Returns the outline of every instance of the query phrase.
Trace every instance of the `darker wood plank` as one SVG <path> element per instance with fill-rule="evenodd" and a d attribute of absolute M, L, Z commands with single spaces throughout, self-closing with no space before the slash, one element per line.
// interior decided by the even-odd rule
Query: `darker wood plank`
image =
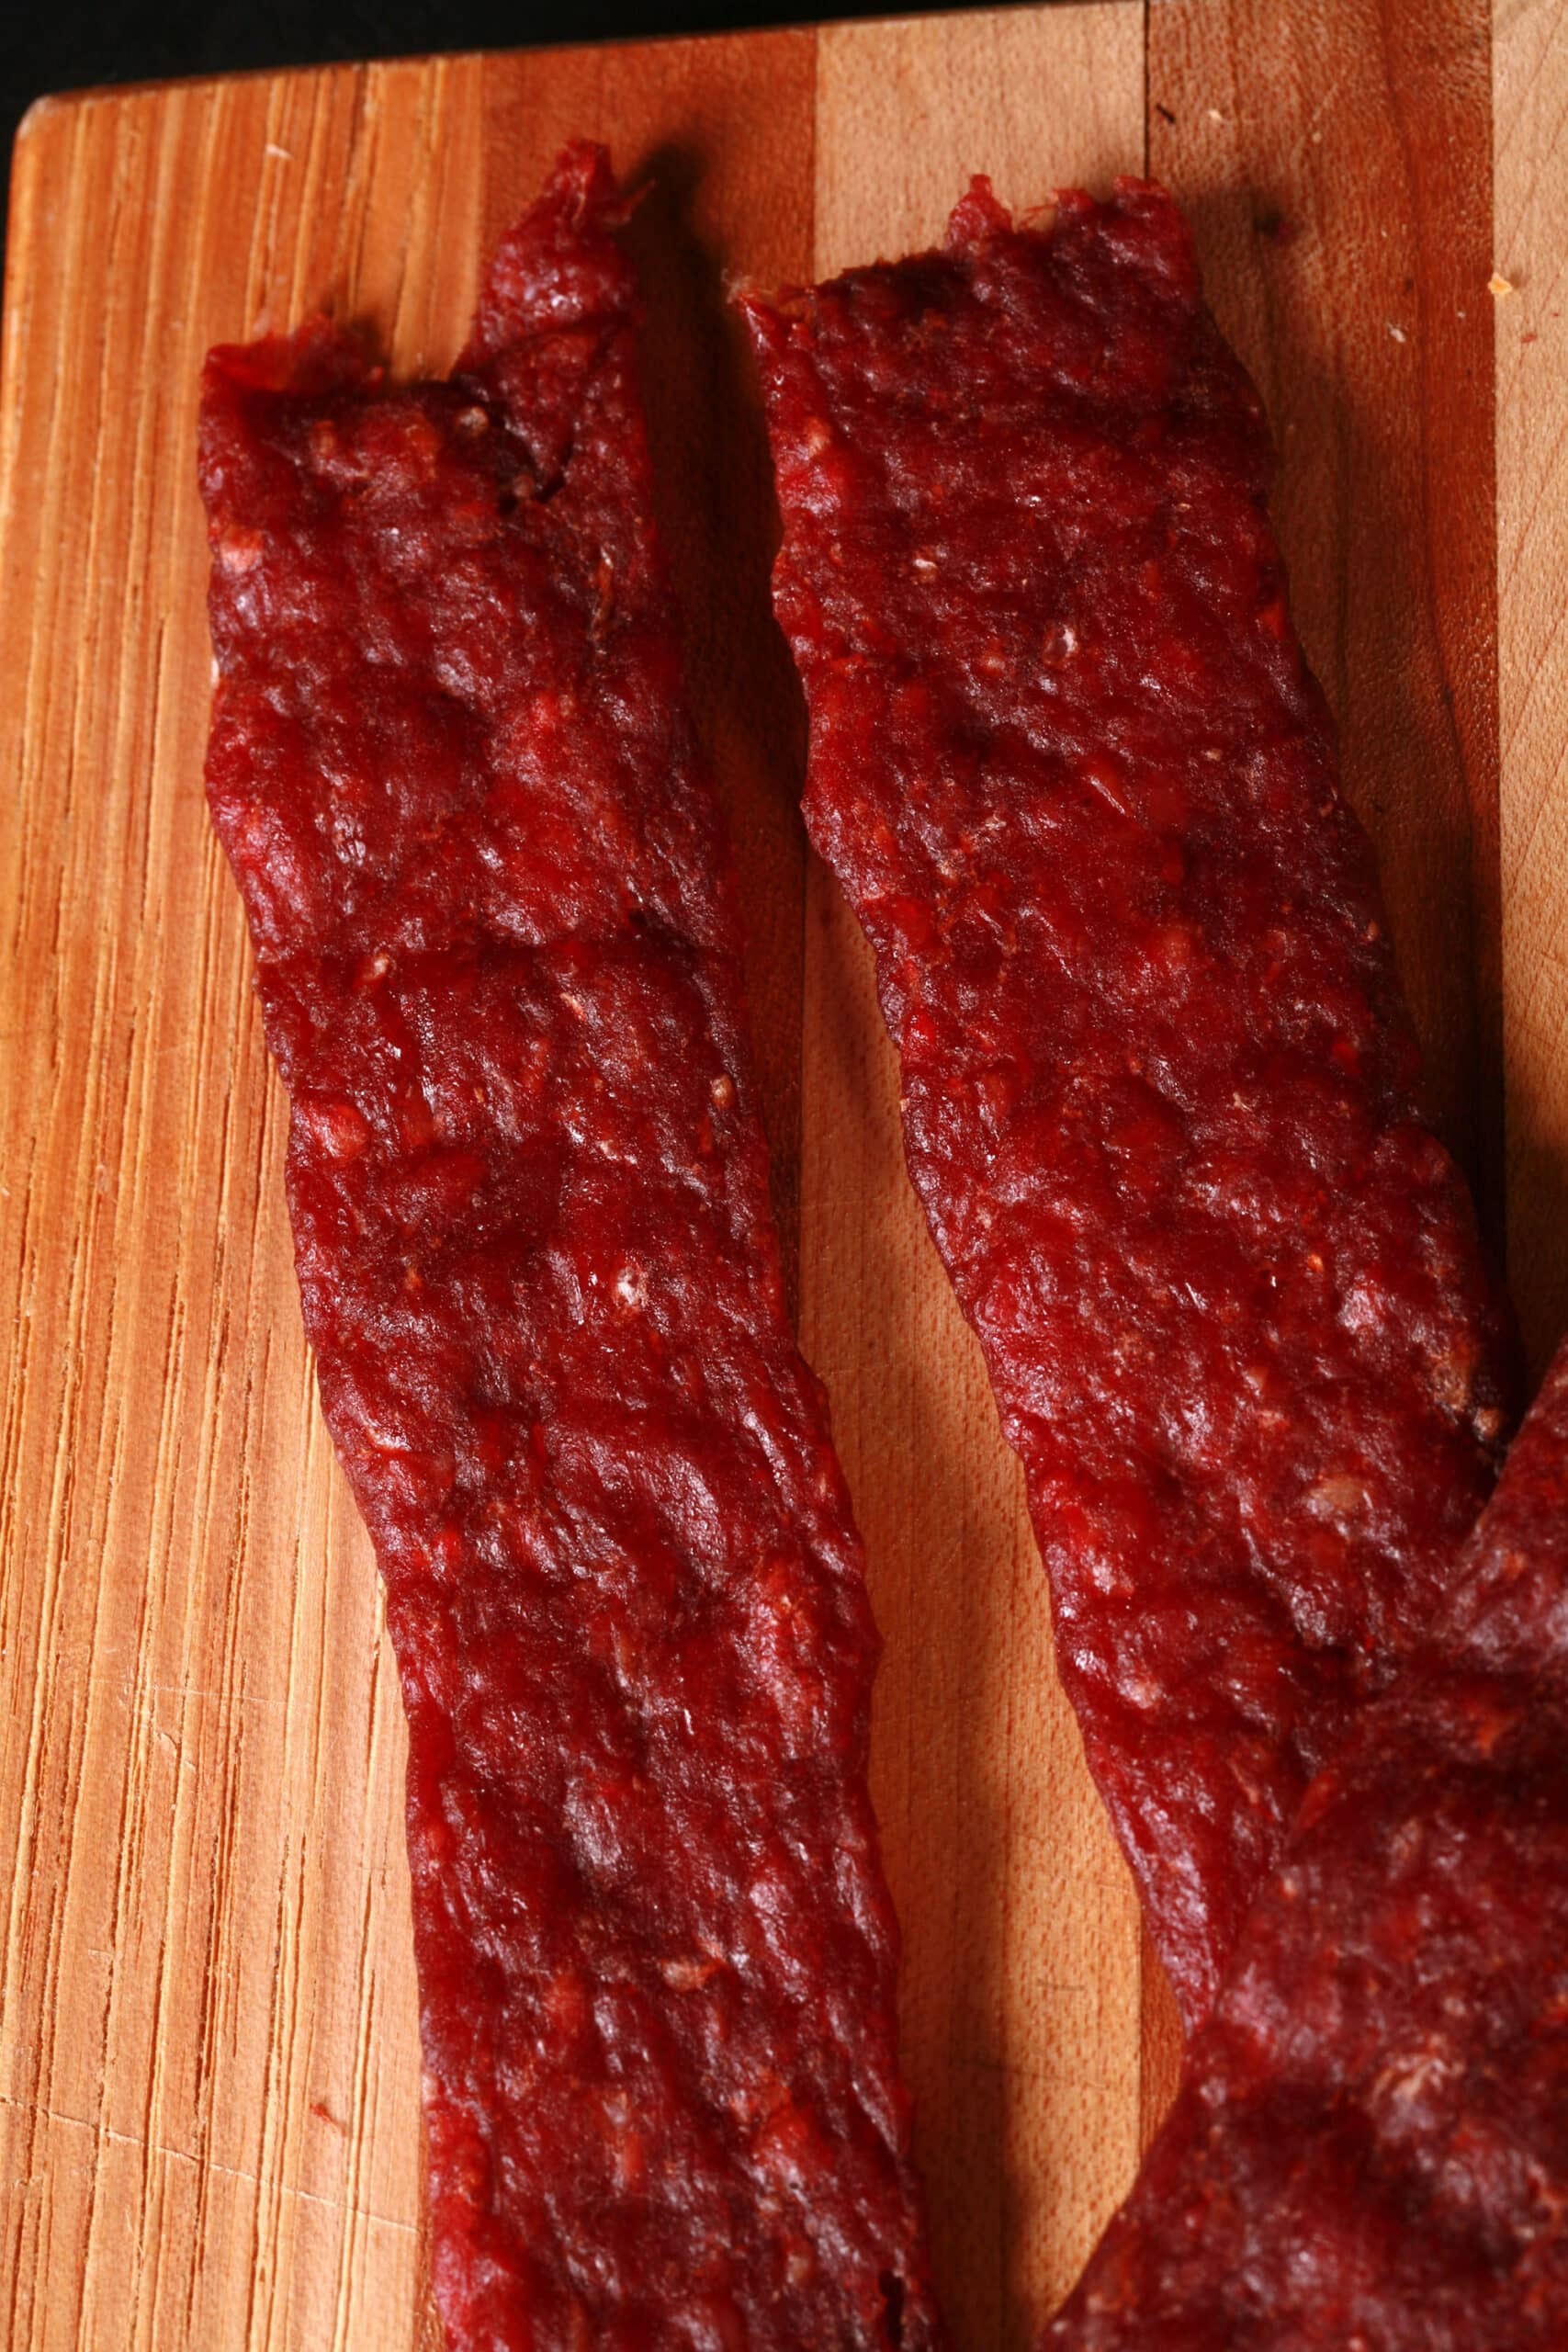
<path fill-rule="evenodd" d="M 1163 0 L 1149 12 L 1149 169 L 1168 184 L 1194 218 L 1213 307 L 1263 391 L 1281 454 L 1275 513 L 1291 567 L 1296 623 L 1340 723 L 1345 786 L 1377 843 L 1392 925 L 1425 1052 L 1431 1114 L 1472 1179 L 1489 1243 L 1500 1257 L 1504 1224 L 1494 451 L 1490 9 L 1478 0 Z"/>

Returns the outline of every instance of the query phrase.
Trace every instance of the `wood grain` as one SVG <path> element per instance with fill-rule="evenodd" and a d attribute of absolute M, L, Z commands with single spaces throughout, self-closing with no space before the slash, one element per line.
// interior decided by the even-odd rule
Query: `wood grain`
<path fill-rule="evenodd" d="M 11 1348 L 0 1508 L 0 2332 L 17 2350 L 412 2346 L 434 2340 L 422 2267 L 418 2063 L 401 1825 L 402 1724 L 367 1547 L 321 1432 L 299 1325 L 280 1189 L 281 1110 L 254 1014 L 240 909 L 208 831 L 199 786 L 209 678 L 193 453 L 197 368 L 207 345 L 324 306 L 365 321 L 404 371 L 449 364 L 486 248 L 568 130 L 604 136 L 654 191 L 634 232 L 650 297 L 648 403 L 694 693 L 738 836 L 758 1047 L 782 1221 L 797 1237 L 802 1331 L 830 1387 L 887 1639 L 873 1770 L 908 1944 L 903 2015 L 942 2280 L 963 2345 L 1015 2352 L 1071 2275 L 1163 2105 L 1173 2057 L 1168 2008 L 1052 1674 L 1044 1589 L 987 1389 L 901 1174 L 894 1079 L 859 938 L 800 839 L 798 696 L 765 606 L 771 493 L 756 401 L 720 292 L 725 271 L 792 278 L 930 239 L 972 169 L 1020 204 L 1151 161 L 1194 207 L 1217 308 L 1262 383 L 1282 440 L 1281 516 L 1304 633 L 1344 727 L 1349 783 L 1378 836 L 1443 1118 L 1502 1218 L 1499 1069 L 1507 1068 L 1506 1216 L 1513 1278 L 1538 1352 L 1568 1320 L 1568 836 L 1563 250 L 1568 246 L 1568 0 L 1500 0 L 1490 67 L 1482 0 L 1095 0 L 1090 4 L 773 35 L 409 63 L 81 96 L 34 111 L 16 153 L 0 394 L 0 723 L 14 808 L 0 850 L 9 988 L 0 1035 L 0 1274 Z"/>
<path fill-rule="evenodd" d="M 1510 288 L 1496 299 L 1497 553 L 1500 621 L 1504 1007 L 1508 1117 L 1508 1273 L 1537 1373 L 1568 1329 L 1568 0 L 1497 0 L 1495 46 L 1495 274 Z"/>
<path fill-rule="evenodd" d="M 1021 2346 L 1068 2286 L 1132 2176 L 1138 2151 L 1143 1940 L 1134 1893 L 1088 1775 L 1075 1722 L 1053 1674 L 1048 1594 L 1029 1527 L 1019 1466 L 1002 1440 L 978 1348 L 961 1317 L 902 1166 L 897 1059 L 876 1006 L 869 952 L 833 881 L 814 861 L 807 893 L 802 1341 L 833 1396 L 837 1432 L 868 1544 L 877 1612 L 887 1645 L 877 1692 L 874 1792 L 905 1933 L 905 2042 L 941 2286 L 961 2345 Z M 815 274 L 934 242 L 970 174 L 986 167 L 1005 201 L 1036 206 L 1070 178 L 1101 185 L 1143 163 L 1142 12 L 1113 5 L 1067 11 L 832 28 L 820 36 Z"/>

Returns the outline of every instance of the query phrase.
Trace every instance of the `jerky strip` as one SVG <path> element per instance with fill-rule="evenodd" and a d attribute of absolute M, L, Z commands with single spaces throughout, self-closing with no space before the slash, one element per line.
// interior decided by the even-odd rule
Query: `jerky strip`
<path fill-rule="evenodd" d="M 882 1005 L 901 1055 L 908 1163 L 962 1306 L 980 1338 L 1053 1586 L 1058 1666 L 1188 2021 L 1199 2018 L 1308 1781 L 1434 1605 L 1492 1481 L 1506 1415 L 1509 1353 L 1461 1179 L 1416 1114 L 1416 1059 L 1362 831 L 1338 794 L 1330 719 L 1290 627 L 1280 554 L 1263 508 L 1272 458 L 1258 397 L 1204 309 L 1189 231 L 1163 191 L 1126 181 L 1108 206 L 1065 194 L 1048 234 L 1015 227 L 980 180 L 954 213 L 944 249 L 747 308 L 763 374 L 785 531 L 774 587 L 810 705 L 807 821 L 874 945 Z"/>
<path fill-rule="evenodd" d="M 200 465 L 214 550 L 211 625 L 220 667 L 208 770 L 211 810 L 248 908 L 268 1038 L 292 1102 L 287 1179 L 305 1314 L 329 1427 L 377 1545 L 409 1720 L 408 1823 L 424 2054 L 436 2291 L 452 2344 L 485 2347 L 931 2346 L 938 2342 L 896 2054 L 895 1927 L 866 1791 L 867 1702 L 875 1647 L 854 1527 L 818 1387 L 791 1341 L 743 1035 L 736 903 L 713 795 L 684 714 L 633 368 L 634 284 L 609 231 L 621 216 L 603 151 L 574 147 L 501 249 L 457 375 L 392 392 L 333 327 L 211 355 L 205 383 Z"/>
<path fill-rule="evenodd" d="M 1465 1557 L 1455 1606 L 1310 1791 L 1297 1830 L 1246 1927 L 1233 1969 L 1192 2051 L 1178 2105 L 1076 2292 L 1043 2342 L 1057 2352 L 1554 2352 L 1568 2341 L 1568 1350 L 1522 1431 Z"/>

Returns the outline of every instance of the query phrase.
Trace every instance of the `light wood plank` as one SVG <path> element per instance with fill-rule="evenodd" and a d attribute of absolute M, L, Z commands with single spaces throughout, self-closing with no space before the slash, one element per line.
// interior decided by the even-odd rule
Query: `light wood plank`
<path fill-rule="evenodd" d="M 1116 174 L 1142 171 L 1145 153 L 1143 12 L 1134 0 L 1090 0 L 1051 9 L 1021 8 L 827 26 L 818 38 L 816 275 L 919 249 L 939 240 L 953 205 L 973 174 L 987 174 L 1005 202 L 1039 207 L 1060 186 L 1087 181 L 1106 189 Z"/>
<path fill-rule="evenodd" d="M 1568 6 L 1563 0 L 1496 0 L 1494 65 L 1496 275 L 1513 288 L 1496 299 L 1497 560 L 1500 679 L 1504 1014 L 1508 1130 L 1508 1258 L 1511 1281 L 1534 1366 L 1540 1372 L 1568 1326 Z"/>
<path fill-rule="evenodd" d="M 1132 1886 L 1087 1773 L 1076 1724 L 1054 1679 L 1047 1598 L 1014 1460 L 1003 1442 L 977 1348 L 960 1317 L 901 1164 L 896 1058 L 885 1036 L 860 932 L 821 867 L 808 880 L 803 1197 L 803 1342 L 833 1396 L 837 1431 L 870 1551 L 874 1600 L 887 1647 L 876 1696 L 874 1785 L 905 1933 L 905 2038 L 941 2285 L 960 2343 L 1022 2347 L 1070 2281 L 1134 2167 L 1139 2143 L 1141 1929 Z M 972 172 L 987 169 L 1005 201 L 1037 206 L 1060 184 L 1142 168 L 1144 140 L 1143 10 L 1106 5 L 832 28 L 819 37 L 815 274 L 932 243 Z"/>

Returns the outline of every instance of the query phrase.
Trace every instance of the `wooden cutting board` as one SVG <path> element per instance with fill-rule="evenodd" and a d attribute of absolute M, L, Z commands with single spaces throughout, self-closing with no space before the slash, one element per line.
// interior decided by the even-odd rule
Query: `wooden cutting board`
<path fill-rule="evenodd" d="M 655 190 L 635 230 L 648 284 L 649 407 L 696 697 L 739 832 L 767 1111 L 806 1348 L 829 1383 L 887 1642 L 875 1729 L 875 1789 L 907 1939 L 902 2012 L 942 2281 L 962 2347 L 1023 2347 L 1126 2184 L 1173 2080 L 1171 2014 L 1053 1676 L 1046 1605 L 1010 1456 L 898 1164 L 895 1077 L 859 940 L 796 823 L 801 712 L 766 604 L 770 490 L 757 405 L 721 290 L 726 272 L 799 278 L 931 239 L 972 170 L 1020 204 L 1147 166 L 1192 209 L 1219 317 L 1258 377 L 1281 441 L 1280 514 L 1303 633 L 1343 724 L 1348 786 L 1375 834 L 1443 1128 L 1470 1168 L 1539 1360 L 1568 1319 L 1568 5 L 1548 1 L 1382 0 L 1102 0 L 1093 4 L 660 44 L 451 59 L 83 94 L 36 107 L 16 149 L 0 396 L 0 718 L 6 748 L 3 1288 L 16 1356 L 6 1392 L 0 1613 L 0 2177 L 5 2340 L 21 2347 L 387 2347 L 430 2340 L 421 2233 L 417 2043 L 400 1807 L 403 1734 L 369 1555 L 315 1413 L 281 1199 L 282 1099 L 264 1059 L 239 904 L 206 824 L 200 781 L 209 679 L 193 457 L 197 366 L 207 346 L 323 305 L 371 322 L 400 369 L 445 368 L 456 352 L 484 253 L 569 132 L 599 135 Z"/>

